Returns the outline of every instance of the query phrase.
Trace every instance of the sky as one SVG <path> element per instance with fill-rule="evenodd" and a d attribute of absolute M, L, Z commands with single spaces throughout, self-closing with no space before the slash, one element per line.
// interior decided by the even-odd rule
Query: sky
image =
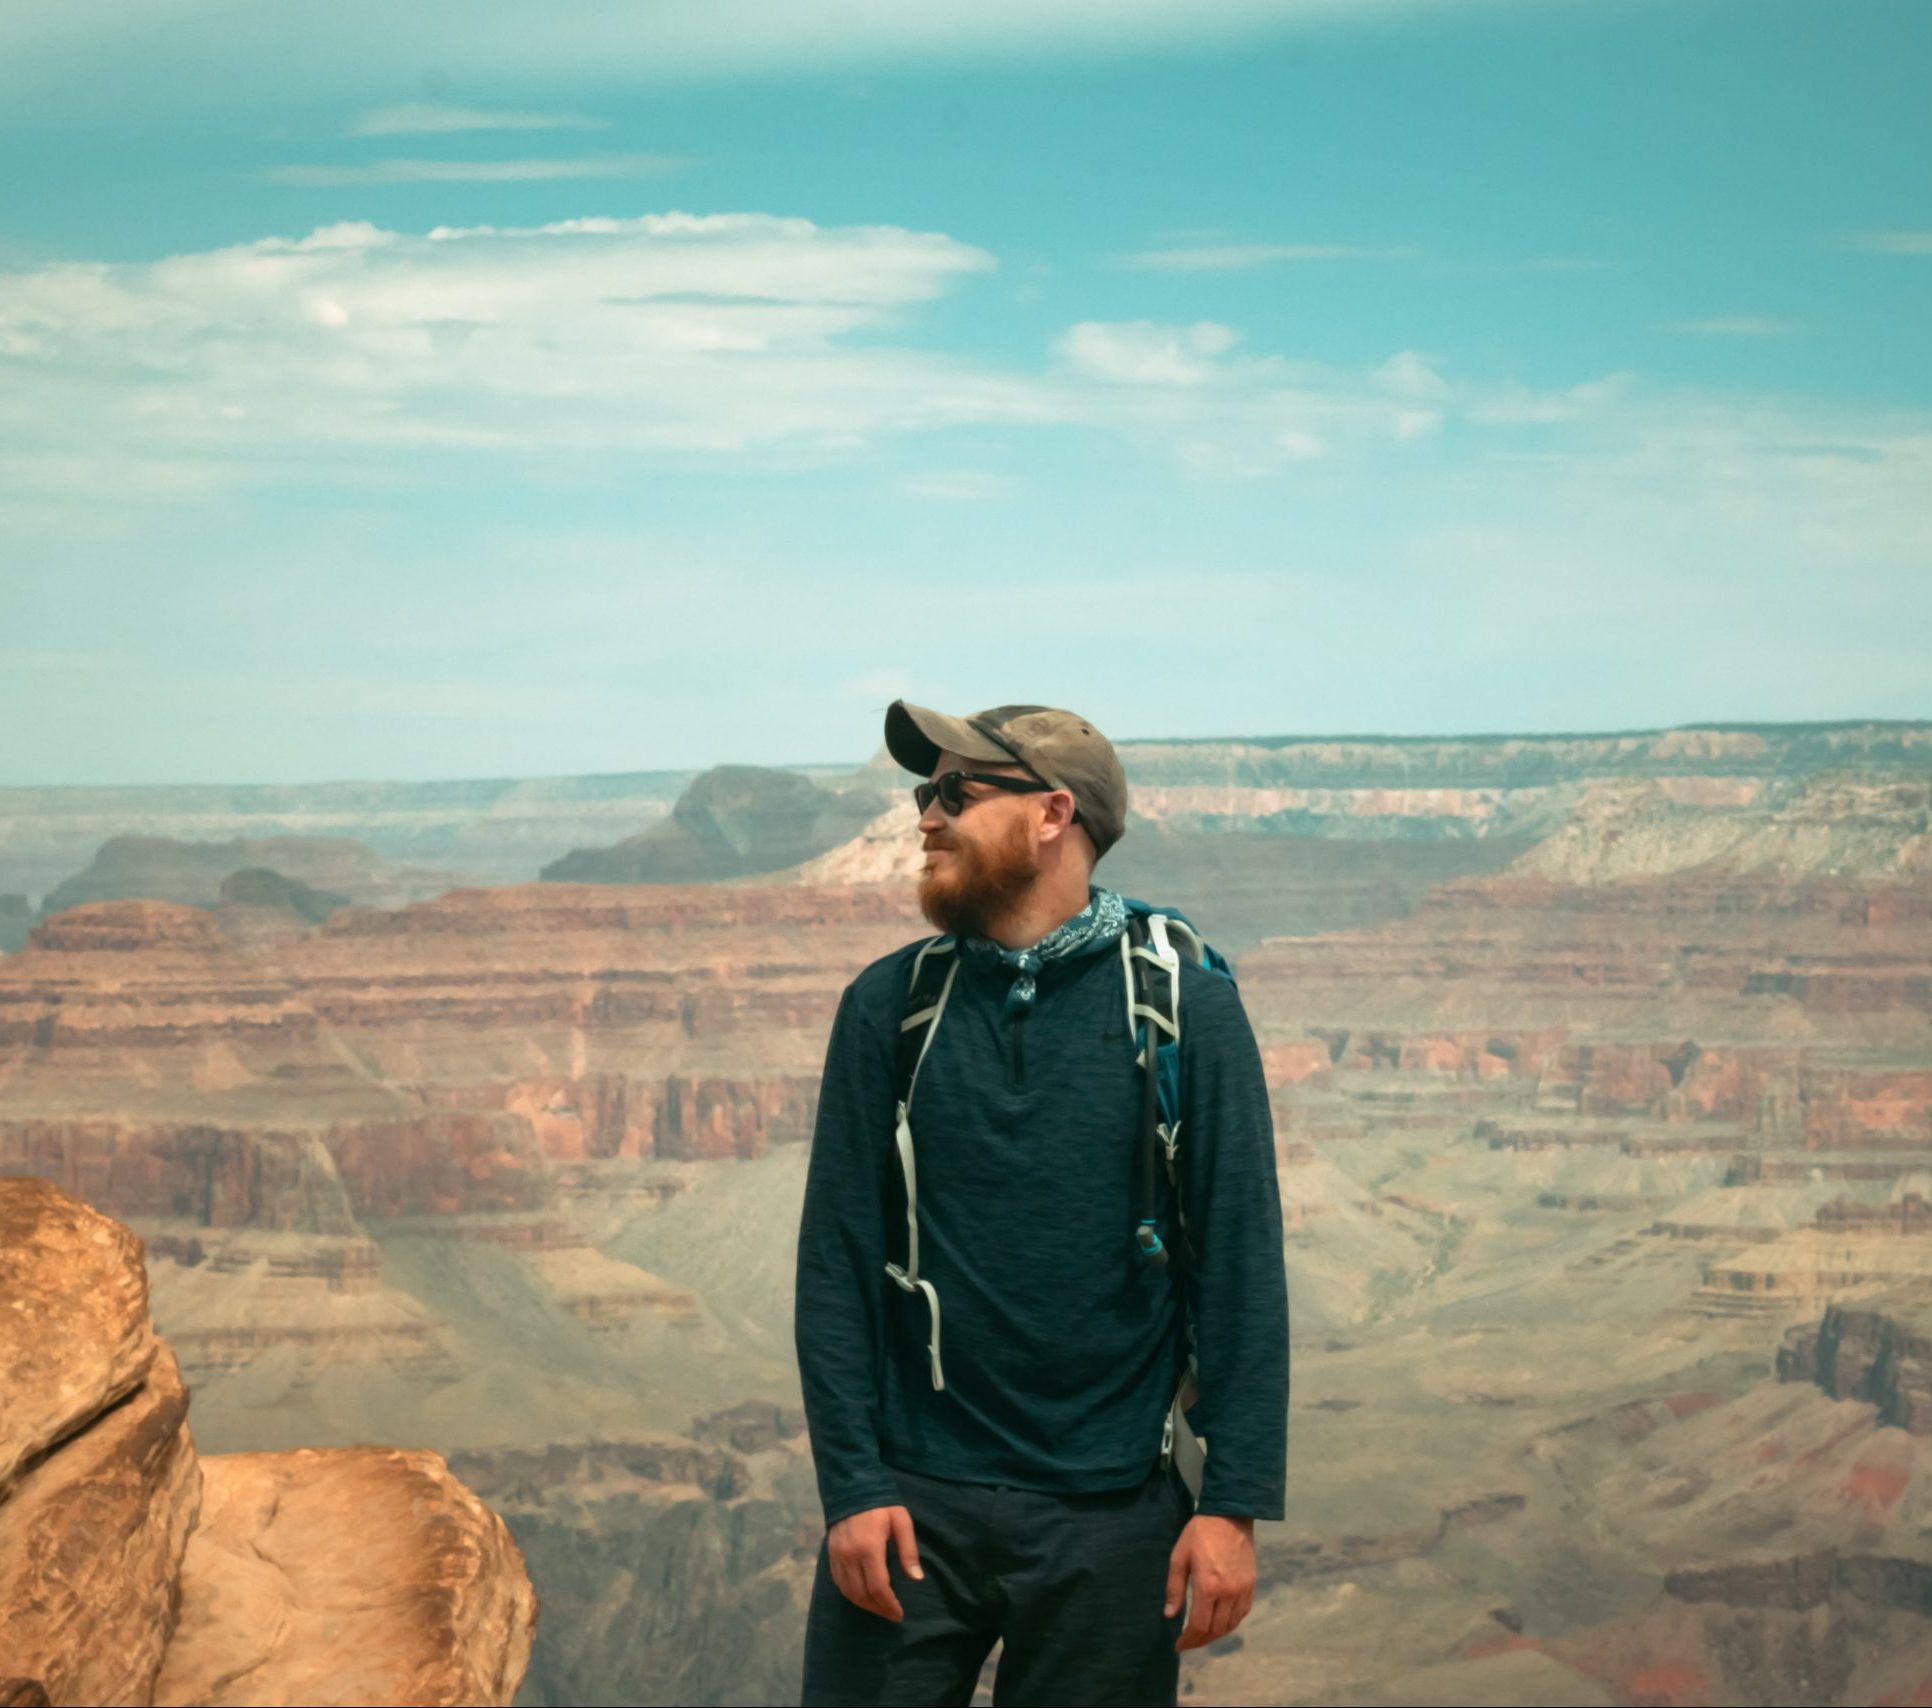
<path fill-rule="evenodd" d="M 1920 0 L 817 0 L 329 0 L 0 0 L 0 785 L 495 777 L 865 760 L 894 696 L 960 713 L 1011 701 L 1072 706 L 1113 737 L 1525 733 L 1932 715 L 1932 17 Z"/>

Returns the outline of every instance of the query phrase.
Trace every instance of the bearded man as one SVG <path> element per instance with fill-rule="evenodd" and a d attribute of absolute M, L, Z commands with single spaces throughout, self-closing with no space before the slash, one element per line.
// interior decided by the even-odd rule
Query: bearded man
<path fill-rule="evenodd" d="M 1180 1196 L 1191 1241 L 1190 1299 L 1134 1245 L 1141 1087 L 1123 985 L 1124 898 L 1092 882 L 1093 867 L 1124 832 L 1129 790 L 1115 750 L 1090 721 L 1060 709 L 1010 704 L 961 719 L 896 701 L 884 732 L 892 757 L 920 777 L 921 912 L 954 945 L 955 971 L 924 1041 L 902 1125 L 896 1053 L 922 939 L 872 963 L 844 990 L 829 1039 L 801 1222 L 795 1296 L 796 1348 L 825 1525 L 806 1626 L 804 1703 L 968 1703 L 992 1645 L 1001 1644 L 995 1704 L 1175 1702 L 1180 1653 L 1234 1631 L 1254 1598 L 1254 1521 L 1284 1515 L 1288 1378 L 1286 1286 L 1270 1106 L 1256 1042 L 1231 979 L 1182 958 Z M 1197 1501 L 1163 1436 L 1189 1354 L 1189 1318 L 1199 1396 L 1186 1415 L 1207 1446 Z"/>

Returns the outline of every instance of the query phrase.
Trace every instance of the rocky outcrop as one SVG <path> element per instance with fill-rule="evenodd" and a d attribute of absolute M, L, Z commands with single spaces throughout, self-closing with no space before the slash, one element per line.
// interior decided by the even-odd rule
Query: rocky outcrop
<path fill-rule="evenodd" d="M 203 1511 L 182 1567 L 182 1616 L 154 1690 L 156 1705 L 444 1704 L 509 1703 L 523 1679 L 533 1637 L 535 1599 L 518 1550 L 503 1524 L 432 1452 L 355 1448 L 227 1455 L 205 1461 Z"/>
<path fill-rule="evenodd" d="M 200 1479 L 186 1425 L 187 1399 L 172 1357 L 152 1334 L 139 1242 L 124 1228 L 40 1181 L 0 1178 L 0 1310 L 0 1642 L 0 1665 L 41 1684 L 53 1702 L 145 1703 L 174 1627 L 179 1566 L 199 1500 Z"/>
<path fill-rule="evenodd" d="M 146 1219 L 183 1219 L 205 1229 L 248 1228 L 321 1235 L 350 1236 L 356 1227 L 347 1191 L 330 1152 L 318 1134 L 229 1127 L 205 1122 L 169 1123 L 96 1117 L 0 1120 L 0 1171 L 40 1174 L 83 1202 L 109 1204 L 118 1215 Z"/>
<path fill-rule="evenodd" d="M 1932 1615 L 1932 1561 L 1876 1555 L 1841 1554 L 1828 1549 L 1818 1553 L 1768 1561 L 1712 1567 L 1686 1568 L 1667 1574 L 1664 1583 L 1665 1594 L 1687 1602 L 1720 1602 L 1728 1606 L 1803 1611 L 1840 1596 L 1876 1608 Z"/>
<path fill-rule="evenodd" d="M 1875 1309 L 1833 1305 L 1819 1322 L 1789 1331 L 1777 1356 L 1777 1375 L 1783 1381 L 1812 1382 L 1832 1398 L 1864 1401 L 1877 1406 L 1879 1421 L 1917 1435 L 1932 1435 L 1932 1335 L 1925 1327 L 1932 1296 L 1920 1296 L 1912 1306 Z"/>
<path fill-rule="evenodd" d="M 0 1382 L 0 1654 L 10 1703 L 509 1703 L 527 1664 L 536 1607 L 526 1571 L 502 1521 L 456 1480 L 436 1454 L 375 1448 L 198 1459 L 187 1425 L 188 1397 L 171 1350 L 152 1333 L 141 1247 L 131 1232 L 38 1179 L 0 1176 L 0 1301 Z"/>
<path fill-rule="evenodd" d="M 817 856 L 859 834 L 888 804 L 884 794 L 866 783 L 842 789 L 825 788 L 792 771 L 729 764 L 706 771 L 679 797 L 668 818 L 609 848 L 575 850 L 542 868 L 546 881 L 612 883 L 693 883 L 774 872 Z"/>
<path fill-rule="evenodd" d="M 139 1241 L 124 1228 L 40 1180 L 10 1179 L 0 1193 L 0 1301 L 0 1395 L 0 1497 L 5 1495 L 27 1467 L 134 1391 L 145 1379 L 157 1353 Z"/>

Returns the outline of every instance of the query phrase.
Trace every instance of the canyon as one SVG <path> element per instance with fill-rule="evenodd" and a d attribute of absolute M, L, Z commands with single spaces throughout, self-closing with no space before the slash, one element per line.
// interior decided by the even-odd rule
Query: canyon
<path fill-rule="evenodd" d="M 1241 1632 L 1185 1659 L 1188 1702 L 1908 1700 L 1932 1681 L 1921 1453 L 1932 1403 L 1932 725 L 1727 726 L 1593 736 L 1122 743 L 1136 814 L 1095 881 L 1183 908 L 1233 959 L 1273 1097 L 1294 1347 L 1288 1517 L 1258 1530 L 1262 1590 Z M 435 1453 L 508 1524 L 545 1606 L 520 1702 L 792 1700 L 819 1521 L 792 1360 L 791 1253 L 826 1032 L 843 986 L 872 959 L 921 934 L 904 801 L 855 826 L 825 802 L 897 783 L 876 760 L 773 787 L 775 832 L 696 882 L 697 825 L 758 823 L 763 795 L 714 774 L 681 819 L 668 785 L 649 814 L 574 817 L 589 780 L 558 786 L 551 848 L 521 819 L 522 866 L 433 894 L 355 893 L 316 870 L 284 875 L 341 900 L 322 911 L 259 879 L 239 893 L 105 897 L 35 916 L 0 965 L 0 1176 L 37 1178 L 127 1224 L 144 1241 L 154 1320 L 194 1393 L 195 1443 L 217 1456 L 343 1452 L 375 1440 Z M 411 845 L 399 791 L 333 823 L 396 867 L 460 870 L 456 806 Z M 573 847 L 611 853 L 676 881 L 538 880 Z M 253 824 L 148 818 L 143 834 L 318 834 L 318 825 Z"/>

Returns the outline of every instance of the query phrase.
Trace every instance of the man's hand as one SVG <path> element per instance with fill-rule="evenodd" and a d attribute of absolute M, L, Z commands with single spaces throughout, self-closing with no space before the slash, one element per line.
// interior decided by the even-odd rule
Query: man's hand
<path fill-rule="evenodd" d="M 1251 1610 L 1256 1580 L 1252 1519 L 1198 1514 L 1187 1523 L 1171 1554 L 1164 1614 L 1170 1618 L 1180 1607 L 1190 1578 L 1194 1589 L 1187 1621 L 1176 1647 L 1178 1652 L 1204 1645 L 1232 1632 Z"/>
<path fill-rule="evenodd" d="M 888 1546 L 896 1544 L 902 1569 L 913 1579 L 922 1579 L 910 1512 L 904 1505 L 871 1509 L 846 1517 L 830 1527 L 827 1540 L 830 1569 L 837 1588 L 854 1605 L 896 1623 L 903 1618 L 903 1610 L 891 1586 L 888 1571 Z"/>

